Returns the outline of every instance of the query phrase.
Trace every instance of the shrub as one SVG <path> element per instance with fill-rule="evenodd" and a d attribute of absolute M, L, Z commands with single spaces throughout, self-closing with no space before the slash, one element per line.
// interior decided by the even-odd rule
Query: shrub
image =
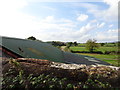
<path fill-rule="evenodd" d="M 72 53 L 94 53 L 99 54 L 103 54 L 103 52 L 101 51 L 96 51 L 92 52 L 88 51 L 75 51 L 71 50 Z"/>
<path fill-rule="evenodd" d="M 112 52 L 110 51 L 105 51 L 104 54 L 110 54 Z"/>
<path fill-rule="evenodd" d="M 118 51 L 105 51 L 104 54 L 119 54 L 120 52 Z"/>

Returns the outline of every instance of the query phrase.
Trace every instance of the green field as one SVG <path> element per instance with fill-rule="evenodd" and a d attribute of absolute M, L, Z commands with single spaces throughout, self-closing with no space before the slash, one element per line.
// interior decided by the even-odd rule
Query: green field
<path fill-rule="evenodd" d="M 106 51 L 117 51 L 118 49 L 118 47 L 101 47 L 95 50 L 96 51 L 102 51 L 104 53 Z M 84 47 L 70 47 L 71 50 L 76 51 L 89 51 Z"/>
<path fill-rule="evenodd" d="M 103 54 L 99 54 L 85 53 L 76 53 L 78 54 L 90 56 L 94 57 L 109 63 L 113 65 L 118 66 L 120 66 L 120 65 L 118 65 L 118 55 L 114 54 L 105 54 L 107 55 Z M 117 51 L 118 49 L 118 47 L 101 47 L 95 51 L 103 51 L 101 52 L 110 51 Z M 84 47 L 70 47 L 71 50 L 76 51 L 89 51 Z"/>
<path fill-rule="evenodd" d="M 109 63 L 115 66 L 119 66 L 118 63 L 118 55 L 107 55 L 101 54 L 97 54 L 83 53 L 78 53 L 78 54 L 90 56 L 94 57 Z"/>

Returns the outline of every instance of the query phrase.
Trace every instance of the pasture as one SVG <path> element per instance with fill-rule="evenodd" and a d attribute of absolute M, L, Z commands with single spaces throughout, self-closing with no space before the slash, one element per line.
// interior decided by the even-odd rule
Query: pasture
<path fill-rule="evenodd" d="M 118 49 L 118 47 L 101 47 L 95 50 L 96 51 L 102 51 L 104 53 L 106 51 L 117 51 Z M 89 51 L 84 47 L 70 47 L 70 50 L 77 51 Z"/>
<path fill-rule="evenodd" d="M 115 66 L 120 66 L 119 62 L 118 64 L 119 59 L 117 54 L 100 54 L 86 53 L 76 53 L 78 54 L 90 56 L 94 57 L 109 63 Z M 118 49 L 118 47 L 101 47 L 95 50 L 96 51 L 100 51 L 104 53 L 106 51 L 117 51 Z M 73 51 L 89 51 L 84 47 L 71 47 L 69 48 Z"/>
<path fill-rule="evenodd" d="M 90 56 L 94 57 L 109 63 L 112 65 L 117 66 L 119 66 L 118 59 L 118 55 L 110 55 L 98 54 L 84 53 L 78 53 L 78 54 Z"/>

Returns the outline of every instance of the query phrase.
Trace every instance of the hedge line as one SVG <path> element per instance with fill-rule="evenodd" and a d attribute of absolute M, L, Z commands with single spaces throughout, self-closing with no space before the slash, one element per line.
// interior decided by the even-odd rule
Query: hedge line
<path fill-rule="evenodd" d="M 92 51 L 94 52 L 86 51 L 75 51 L 71 50 L 72 53 L 89 53 L 102 54 L 120 54 L 120 51 L 104 51 L 106 52 L 98 51 Z"/>

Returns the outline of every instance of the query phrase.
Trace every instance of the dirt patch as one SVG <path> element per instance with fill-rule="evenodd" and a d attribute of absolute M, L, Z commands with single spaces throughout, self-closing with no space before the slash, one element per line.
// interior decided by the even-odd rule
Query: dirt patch
<path fill-rule="evenodd" d="M 110 83 L 113 87 L 119 87 L 120 85 L 120 70 L 118 66 L 118 68 L 105 66 L 101 66 L 89 65 L 91 66 L 84 65 L 80 65 L 76 64 L 76 65 L 71 64 L 67 64 L 51 62 L 47 60 L 36 59 L 20 58 L 18 59 L 11 59 L 13 60 L 8 59 L 4 60 L 7 62 L 3 64 L 3 77 L 6 78 L 4 77 L 7 72 L 9 72 L 9 69 L 11 69 L 15 71 L 15 72 L 11 74 L 14 76 L 18 74 L 20 70 L 23 70 L 25 75 L 28 76 L 31 74 L 33 74 L 33 76 L 38 76 L 42 74 L 46 75 L 50 75 L 52 77 L 56 77 L 61 79 L 63 78 L 67 78 L 71 83 L 75 84 L 77 82 L 84 82 L 89 78 L 93 79 L 91 80 L 95 80 L 97 79 L 102 82 L 106 82 L 106 81 Z M 72 67 L 74 68 L 71 68 Z"/>

